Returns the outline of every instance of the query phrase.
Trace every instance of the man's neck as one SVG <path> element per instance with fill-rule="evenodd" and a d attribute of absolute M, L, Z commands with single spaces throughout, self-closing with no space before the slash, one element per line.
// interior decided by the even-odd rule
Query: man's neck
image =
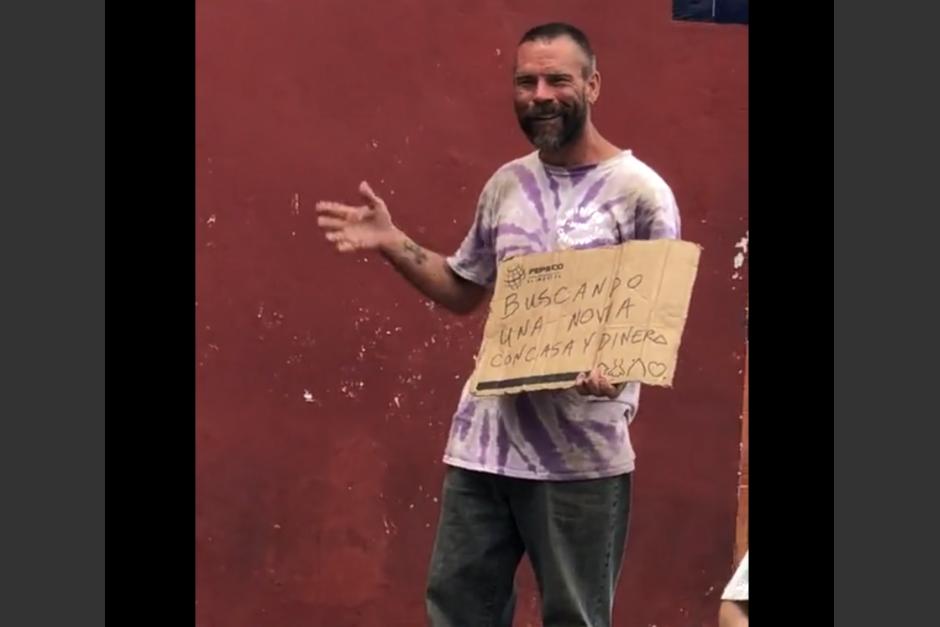
<path fill-rule="evenodd" d="M 561 149 L 553 152 L 540 151 L 539 156 L 542 161 L 550 165 L 569 168 L 596 164 L 616 156 L 621 150 L 601 136 L 592 122 L 588 120 L 581 135 L 577 140 Z"/>

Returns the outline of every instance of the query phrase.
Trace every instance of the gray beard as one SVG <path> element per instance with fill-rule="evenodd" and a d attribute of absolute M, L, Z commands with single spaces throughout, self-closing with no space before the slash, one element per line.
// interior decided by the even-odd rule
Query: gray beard
<path fill-rule="evenodd" d="M 550 132 L 538 134 L 530 139 L 531 143 L 540 151 L 553 152 L 558 150 L 563 146 L 562 135 L 561 133 L 553 133 Z"/>
<path fill-rule="evenodd" d="M 586 128 L 587 116 L 587 110 L 582 110 L 583 118 L 574 122 L 574 126 L 567 126 L 563 123 L 556 133 L 550 130 L 530 135 L 527 133 L 529 141 L 540 151 L 551 152 L 555 152 L 572 143 L 582 136 Z"/>

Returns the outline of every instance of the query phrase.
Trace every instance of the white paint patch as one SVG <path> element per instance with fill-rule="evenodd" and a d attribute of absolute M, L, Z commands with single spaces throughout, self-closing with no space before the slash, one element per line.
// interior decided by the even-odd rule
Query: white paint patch
<path fill-rule="evenodd" d="M 501 50 L 500 48 L 496 48 L 495 51 L 497 57 L 501 56 Z"/>
<path fill-rule="evenodd" d="M 416 387 L 415 383 L 421 381 L 422 376 L 420 373 L 408 375 L 407 377 L 401 376 L 400 375 L 398 379 L 401 384 L 409 384 L 413 386 L 411 387 Z"/>
<path fill-rule="evenodd" d="M 340 390 L 346 397 L 351 398 L 357 398 L 355 390 L 361 391 L 364 387 L 364 381 L 344 381 L 341 386 Z"/>
<path fill-rule="evenodd" d="M 376 149 L 379 147 L 379 141 L 373 138 L 370 143 L 373 148 Z"/>
<path fill-rule="evenodd" d="M 299 215 L 300 211 L 300 205 L 299 194 L 295 192 L 292 197 L 291 206 L 291 213 L 294 215 Z"/>
<path fill-rule="evenodd" d="M 215 214 L 213 214 L 206 220 L 206 224 L 211 227 L 211 226 L 215 224 L 217 220 L 217 218 Z"/>
<path fill-rule="evenodd" d="M 264 302 L 260 302 L 256 316 L 260 320 L 263 327 L 268 330 L 274 329 L 282 324 L 284 319 L 284 315 L 276 311 L 272 311 L 269 315 L 265 314 Z"/>
<path fill-rule="evenodd" d="M 310 333 L 309 331 L 304 333 L 304 338 L 298 338 L 298 336 L 293 336 L 293 339 L 298 342 L 299 345 L 306 348 L 311 348 L 316 345 L 316 341 Z"/>
<path fill-rule="evenodd" d="M 400 398 L 397 394 L 395 397 L 394 395 L 393 401 L 396 407 L 400 409 L 401 406 L 400 402 Z"/>
<path fill-rule="evenodd" d="M 735 271 L 732 275 L 732 280 L 740 280 L 744 276 L 737 272 L 744 265 L 747 253 L 748 253 L 749 237 L 749 232 L 746 232 L 744 236 L 735 244 L 735 248 L 739 250 L 735 255 L 733 259 L 733 267 Z"/>
<path fill-rule="evenodd" d="M 304 401 L 308 403 L 313 403 L 315 400 L 311 392 L 310 391 L 305 389 L 303 395 Z"/>

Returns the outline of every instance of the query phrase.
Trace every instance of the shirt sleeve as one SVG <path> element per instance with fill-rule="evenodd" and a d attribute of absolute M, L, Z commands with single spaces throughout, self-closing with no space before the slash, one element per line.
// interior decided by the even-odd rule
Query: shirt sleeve
<path fill-rule="evenodd" d="M 497 209 L 497 198 L 495 176 L 488 181 L 480 195 L 473 223 L 457 251 L 446 259 L 447 264 L 458 276 L 484 287 L 490 287 L 495 283 L 497 263 L 495 245 L 495 233 Z"/>
<path fill-rule="evenodd" d="M 671 189 L 659 175 L 650 170 L 648 183 L 638 201 L 635 214 L 635 239 L 653 240 L 658 239 L 681 239 L 681 222 L 678 205 Z"/>
<path fill-rule="evenodd" d="M 724 590 L 722 596 L 722 600 L 737 601 L 748 601 L 749 566 L 748 563 L 749 552 L 746 552 L 734 574 Z"/>

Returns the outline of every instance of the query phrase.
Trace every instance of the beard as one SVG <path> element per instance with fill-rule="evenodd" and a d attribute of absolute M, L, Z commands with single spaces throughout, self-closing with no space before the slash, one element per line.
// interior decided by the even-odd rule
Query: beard
<path fill-rule="evenodd" d="M 517 112 L 517 119 L 524 134 L 535 147 L 546 152 L 554 152 L 570 144 L 582 135 L 587 118 L 586 98 L 582 95 L 571 103 L 558 103 L 539 105 L 534 105 L 529 109 L 522 113 Z"/>

